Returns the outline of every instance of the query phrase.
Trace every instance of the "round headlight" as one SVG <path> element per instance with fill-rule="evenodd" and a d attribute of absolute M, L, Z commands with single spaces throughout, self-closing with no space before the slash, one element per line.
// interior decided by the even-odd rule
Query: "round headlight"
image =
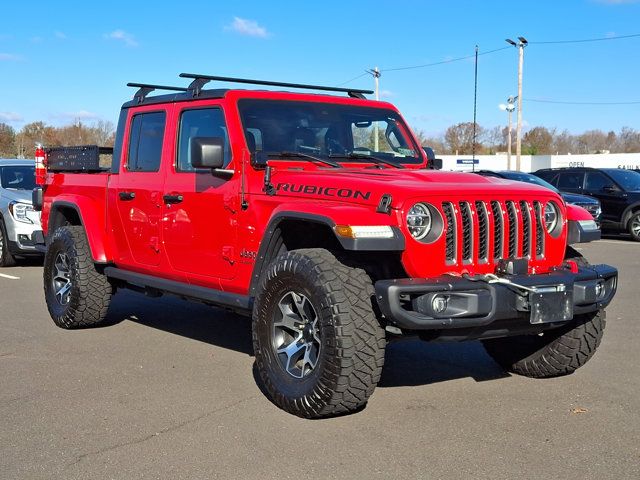
<path fill-rule="evenodd" d="M 432 218 L 430 210 L 424 203 L 417 203 L 411 207 L 407 215 L 407 226 L 410 233 L 417 241 L 425 237 L 431 229 L 432 223 Z"/>
<path fill-rule="evenodd" d="M 557 206 L 553 202 L 549 202 L 545 204 L 544 215 L 544 219 L 545 225 L 547 232 L 551 234 L 555 229 L 558 223 L 559 217 L 559 211 Z"/>

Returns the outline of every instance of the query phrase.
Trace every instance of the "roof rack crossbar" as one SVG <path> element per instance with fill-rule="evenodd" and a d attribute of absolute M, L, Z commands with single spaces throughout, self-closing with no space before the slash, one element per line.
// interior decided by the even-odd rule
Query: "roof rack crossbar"
<path fill-rule="evenodd" d="M 155 90 L 162 90 L 177 91 L 186 92 L 188 89 L 184 87 L 167 86 L 163 85 L 148 84 L 129 82 L 126 86 L 133 87 L 138 87 L 139 89 L 134 95 L 134 99 L 138 103 L 142 103 L 145 99 L 148 94 Z"/>
<path fill-rule="evenodd" d="M 198 96 L 205 84 L 211 81 L 217 81 L 239 83 L 259 85 L 306 89 L 347 93 L 350 97 L 364 98 L 364 94 L 373 94 L 373 90 L 367 90 L 348 88 L 344 88 L 314 85 L 301 84 L 260 80 L 230 77 L 214 76 L 200 74 L 180 73 L 180 77 L 193 79 L 188 89 L 194 97 Z"/>

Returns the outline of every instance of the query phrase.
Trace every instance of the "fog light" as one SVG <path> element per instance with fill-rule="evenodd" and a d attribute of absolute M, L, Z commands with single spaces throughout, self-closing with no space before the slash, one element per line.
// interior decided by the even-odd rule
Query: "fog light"
<path fill-rule="evenodd" d="M 435 313 L 440 314 L 444 312 L 447 308 L 448 304 L 448 297 L 443 295 L 437 295 L 433 297 L 432 302 L 432 308 Z"/>
<path fill-rule="evenodd" d="M 604 282 L 600 281 L 596 283 L 595 289 L 596 299 L 599 300 L 603 298 L 605 293 L 605 286 Z"/>

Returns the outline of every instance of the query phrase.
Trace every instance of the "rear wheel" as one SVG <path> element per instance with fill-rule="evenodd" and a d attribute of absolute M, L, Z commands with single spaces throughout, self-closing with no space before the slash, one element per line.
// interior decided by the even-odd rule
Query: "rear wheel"
<path fill-rule="evenodd" d="M 633 213 L 633 214 L 628 223 L 628 230 L 633 240 L 640 242 L 640 211 Z"/>
<path fill-rule="evenodd" d="M 365 404 L 379 381 L 384 360 L 385 334 L 373 312 L 372 303 L 373 290 L 370 278 L 363 270 L 346 266 L 338 261 L 329 251 L 322 249 L 305 249 L 292 251 L 279 256 L 269 268 L 264 278 L 254 307 L 253 322 L 253 342 L 257 369 L 269 396 L 276 405 L 288 412 L 304 418 L 318 418 L 352 412 Z"/>
<path fill-rule="evenodd" d="M 6 229 L 3 221 L 0 219 L 0 267 L 11 267 L 16 265 L 16 261 L 14 257 L 9 250 L 8 245 L 8 237 L 6 233 Z"/>
<path fill-rule="evenodd" d="M 70 329 L 96 326 L 104 322 L 113 291 L 113 287 L 105 276 L 97 271 L 92 259 L 88 242 L 82 226 L 65 226 L 57 229 L 50 240 L 44 263 L 44 289 L 47 306 L 54 323 L 61 328 Z"/>

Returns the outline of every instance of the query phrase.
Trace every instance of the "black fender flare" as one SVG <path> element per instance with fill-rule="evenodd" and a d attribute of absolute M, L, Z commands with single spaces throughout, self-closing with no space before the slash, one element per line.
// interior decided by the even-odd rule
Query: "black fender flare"
<path fill-rule="evenodd" d="M 268 224 L 258 250 L 254 266 L 249 290 L 249 294 L 253 297 L 256 293 L 262 273 L 265 266 L 265 261 L 269 258 L 278 227 L 285 220 L 301 220 L 327 226 L 332 232 L 344 250 L 355 251 L 403 251 L 405 248 L 405 240 L 399 228 L 394 226 L 391 227 L 394 233 L 393 238 L 382 238 L 354 239 L 338 236 L 335 232 L 334 228 L 337 224 L 330 218 L 325 216 L 309 213 L 290 211 L 283 211 L 275 214 L 271 219 Z"/>

